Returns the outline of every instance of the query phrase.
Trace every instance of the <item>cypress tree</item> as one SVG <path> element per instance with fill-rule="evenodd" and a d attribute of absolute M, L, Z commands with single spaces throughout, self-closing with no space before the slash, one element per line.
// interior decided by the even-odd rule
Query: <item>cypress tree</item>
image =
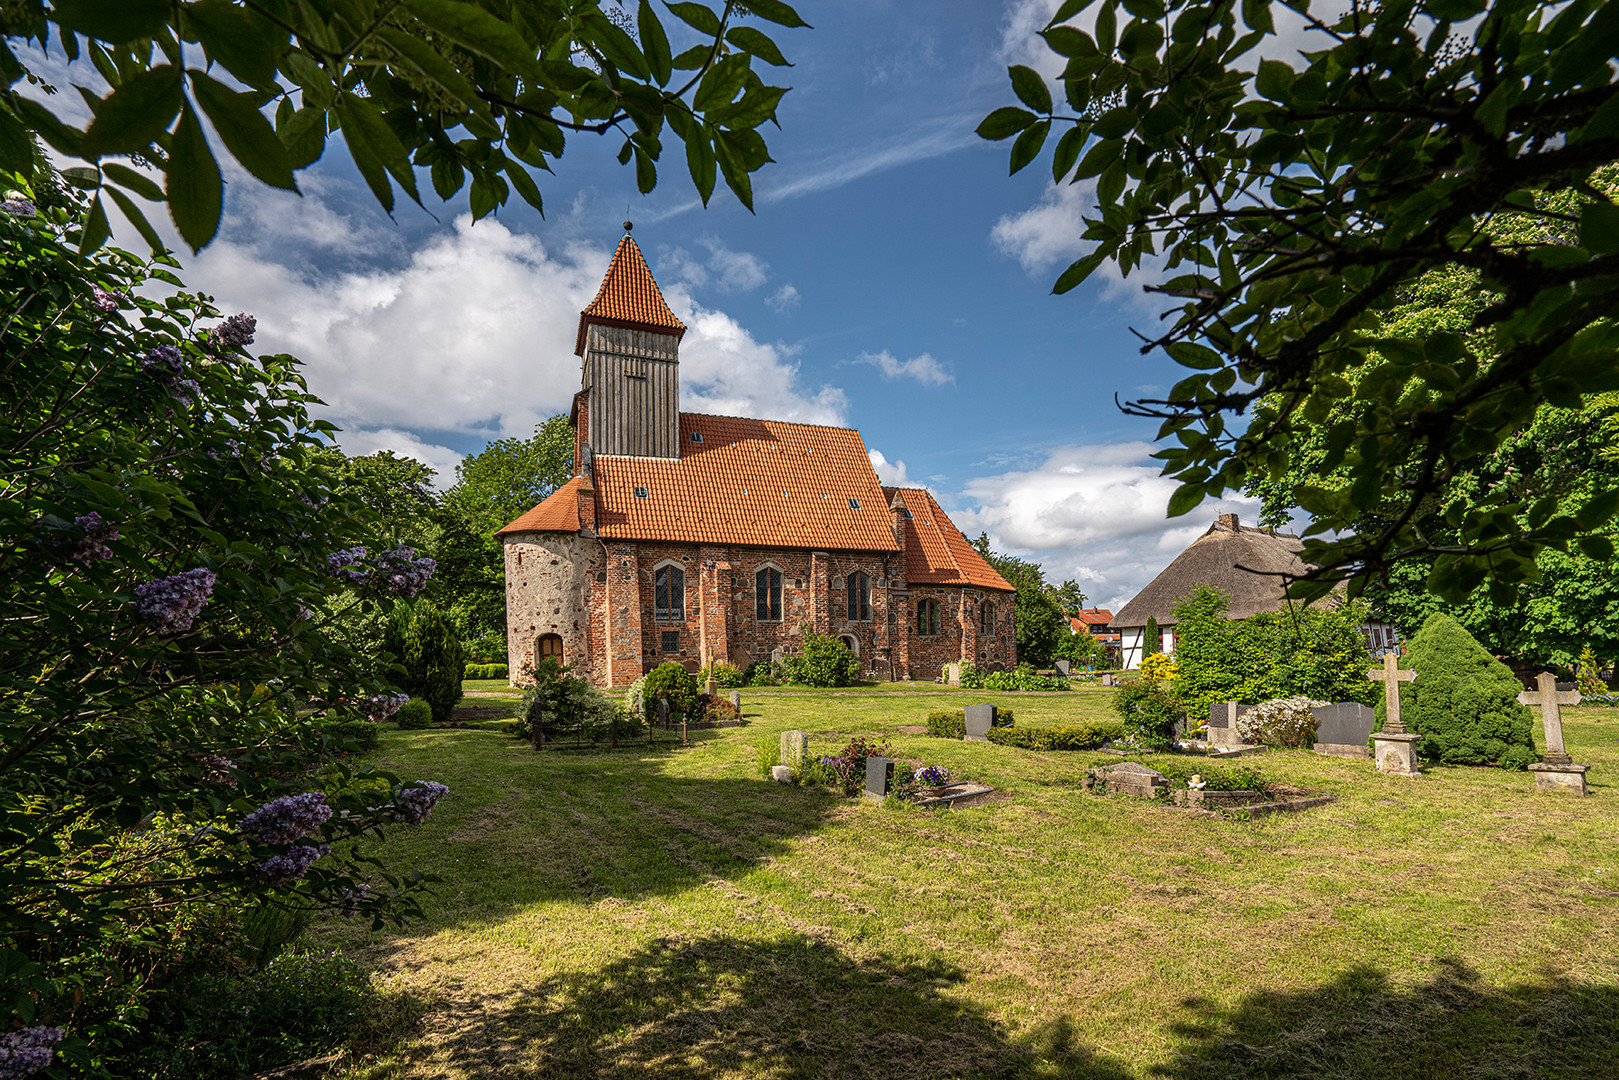
<path fill-rule="evenodd" d="M 1423 760 L 1445 764 L 1487 764 L 1510 769 L 1523 769 L 1536 760 L 1532 712 L 1516 700 L 1523 687 L 1507 666 L 1489 654 L 1453 617 L 1435 612 L 1412 639 L 1399 666 L 1416 670 L 1417 680 L 1400 685 L 1402 719 L 1409 730 L 1424 736 L 1417 749 Z M 1376 709 L 1378 731 L 1386 715 L 1381 697 Z"/>
<path fill-rule="evenodd" d="M 447 721 L 456 702 L 461 698 L 465 663 L 463 650 L 452 623 L 446 614 L 430 601 L 422 599 L 412 604 L 397 604 L 386 626 L 385 647 L 403 671 L 395 676 L 401 690 L 427 702 L 436 721 Z"/>
<path fill-rule="evenodd" d="M 1142 654 L 1143 660 L 1148 656 L 1162 652 L 1162 635 L 1155 617 L 1149 617 L 1144 632 Z"/>

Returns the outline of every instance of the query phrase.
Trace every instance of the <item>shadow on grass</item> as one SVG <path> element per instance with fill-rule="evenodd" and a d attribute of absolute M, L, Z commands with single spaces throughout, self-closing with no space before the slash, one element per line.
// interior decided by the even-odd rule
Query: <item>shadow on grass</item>
<path fill-rule="evenodd" d="M 686 1080 L 719 1076 L 767 1075 L 778 1080 L 820 1080 L 826 1078 L 1070 1077 L 1091 1080 L 1128 1080 L 1130 1073 L 1076 1045 L 1065 1022 L 1025 1040 L 1013 1040 L 977 1006 L 948 992 L 965 979 L 962 973 L 936 960 L 920 964 L 852 959 L 823 941 L 797 936 L 763 943 L 715 935 L 691 940 L 666 938 L 603 968 L 552 980 L 506 998 L 456 1010 L 455 1029 L 437 1038 L 436 1055 L 452 1061 L 469 1076 L 643 1078 Z"/>
<path fill-rule="evenodd" d="M 1192 1080 L 1227 1077 L 1275 1080 L 1386 1078 L 1498 1080 L 1619 1077 L 1619 987 L 1582 984 L 1553 975 L 1509 987 L 1489 986 L 1459 961 L 1445 959 L 1431 981 L 1412 987 L 1395 987 L 1381 971 L 1356 967 L 1309 991 L 1254 991 L 1229 1009 L 1211 1008 L 1195 998 L 1181 1004 L 1199 1016 L 1171 1027 L 1182 1043 L 1179 1061 L 1151 1069 L 1147 1076 Z"/>

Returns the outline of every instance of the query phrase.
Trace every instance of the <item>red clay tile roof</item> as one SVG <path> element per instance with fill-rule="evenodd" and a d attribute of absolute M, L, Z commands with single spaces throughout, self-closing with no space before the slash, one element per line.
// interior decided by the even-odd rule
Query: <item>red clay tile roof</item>
<path fill-rule="evenodd" d="M 1012 592 L 1014 588 L 990 566 L 943 512 L 929 492 L 924 489 L 902 489 L 883 487 L 884 495 L 891 501 L 896 491 L 910 514 L 906 521 L 906 545 L 907 579 L 910 584 L 947 584 L 966 585 Z"/>
<path fill-rule="evenodd" d="M 764 420 L 681 413 L 680 460 L 599 455 L 595 458 L 598 532 L 606 538 L 871 551 L 897 551 L 889 510 L 858 431 L 850 429 Z M 637 486 L 646 490 L 647 498 L 635 498 Z"/>
<path fill-rule="evenodd" d="M 576 355 L 583 355 L 587 325 L 591 323 L 666 331 L 682 337 L 686 327 L 670 310 L 634 239 L 626 234 L 618 246 L 596 297 L 581 313 L 576 343 Z"/>
<path fill-rule="evenodd" d="M 578 509 L 578 491 L 583 482 L 582 477 L 575 477 L 557 489 L 540 503 L 497 532 L 497 536 L 511 532 L 535 531 L 540 532 L 550 531 L 575 532 L 580 528 Z"/>

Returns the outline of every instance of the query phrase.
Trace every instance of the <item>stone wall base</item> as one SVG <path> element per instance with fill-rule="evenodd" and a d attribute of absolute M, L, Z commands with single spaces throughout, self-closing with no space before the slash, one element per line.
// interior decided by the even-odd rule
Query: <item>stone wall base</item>
<path fill-rule="evenodd" d="M 1313 749 L 1315 753 L 1331 755 L 1365 757 L 1369 755 L 1365 744 L 1318 743 L 1313 744 Z"/>
<path fill-rule="evenodd" d="M 1374 755 L 1377 771 L 1389 775 L 1415 779 L 1422 775 L 1417 766 L 1415 744 L 1422 736 L 1415 734 L 1393 734 L 1375 733 L 1373 737 Z"/>

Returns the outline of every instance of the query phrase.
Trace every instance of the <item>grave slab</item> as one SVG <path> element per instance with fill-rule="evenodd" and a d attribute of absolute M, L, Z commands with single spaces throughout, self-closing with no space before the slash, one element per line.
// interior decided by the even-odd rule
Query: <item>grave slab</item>
<path fill-rule="evenodd" d="M 997 710 L 995 705 L 981 704 L 966 707 L 964 711 L 965 741 L 988 741 L 987 735 L 996 722 Z"/>
<path fill-rule="evenodd" d="M 789 730 L 780 735 L 780 763 L 790 769 L 798 769 L 802 767 L 807 756 L 808 740 L 808 732 L 801 730 Z"/>
<path fill-rule="evenodd" d="M 1357 702 L 1346 702 L 1314 707 L 1313 711 L 1316 724 L 1316 741 L 1313 747 L 1316 753 L 1350 756 L 1366 756 L 1368 740 L 1375 725 L 1375 709 Z"/>
<path fill-rule="evenodd" d="M 895 763 L 893 759 L 878 757 L 865 758 L 866 766 L 865 796 L 880 801 L 891 793 Z"/>
<path fill-rule="evenodd" d="M 1155 798 L 1168 792 L 1168 780 L 1161 773 L 1137 762 L 1125 762 L 1115 765 L 1105 766 L 1089 770 L 1089 776 L 1093 790 L 1098 787 L 1106 791 L 1121 793 L 1144 798 Z"/>

